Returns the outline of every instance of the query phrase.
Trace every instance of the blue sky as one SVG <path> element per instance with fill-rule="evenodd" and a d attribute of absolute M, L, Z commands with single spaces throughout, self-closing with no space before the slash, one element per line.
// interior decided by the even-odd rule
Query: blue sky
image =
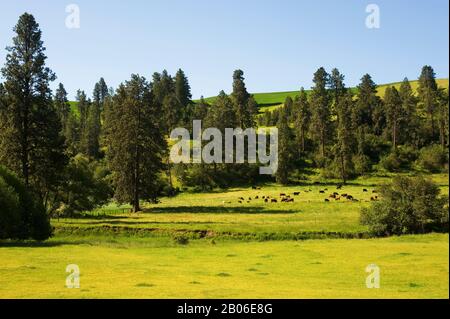
<path fill-rule="evenodd" d="M 115 87 L 136 72 L 150 79 L 153 72 L 167 69 L 171 74 L 181 67 L 189 77 L 194 98 L 217 95 L 220 90 L 230 91 L 233 70 L 240 68 L 245 72 L 246 84 L 250 92 L 265 92 L 295 90 L 301 87 L 310 88 L 313 71 L 323 65 L 328 71 L 335 67 L 345 74 L 348 87 L 357 84 L 364 73 L 370 73 L 378 84 L 399 81 L 406 77 L 416 79 L 423 64 L 433 65 L 438 77 L 448 77 L 449 71 L 449 5 L 447 0 L 410 1 L 406 0 L 320 0 L 316 1 L 284 0 L 222 0 L 108 1 L 104 0 L 88 1 L 17 0 L 0 2 L 0 65 L 4 64 L 6 46 L 11 44 L 12 30 L 20 14 L 26 11 L 34 15 L 43 31 L 43 40 L 47 48 L 48 64 L 58 76 L 56 83 L 63 82 L 72 100 L 77 88 L 84 89 L 90 95 L 96 81 L 103 76 L 109 86 Z M 80 9 L 80 29 L 69 29 L 65 27 L 66 5 L 76 3 Z M 380 29 L 367 29 L 366 24 L 366 5 L 376 3 L 380 9 Z"/>

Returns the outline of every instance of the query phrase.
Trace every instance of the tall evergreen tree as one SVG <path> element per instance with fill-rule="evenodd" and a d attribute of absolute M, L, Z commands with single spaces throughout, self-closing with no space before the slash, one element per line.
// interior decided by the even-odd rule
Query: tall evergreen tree
<path fill-rule="evenodd" d="M 312 89 L 310 102 L 312 111 L 312 125 L 313 133 L 318 139 L 320 147 L 320 153 L 322 157 L 325 157 L 325 151 L 330 131 L 331 114 L 330 105 L 330 96 L 327 87 L 329 80 L 329 75 L 322 66 L 315 72 L 313 81 L 314 85 Z"/>
<path fill-rule="evenodd" d="M 419 104 L 424 112 L 428 115 L 428 118 L 430 126 L 430 130 L 431 138 L 435 140 L 436 134 L 436 119 L 437 101 L 438 87 L 437 83 L 435 79 L 435 72 L 431 66 L 425 65 L 422 69 L 421 73 L 419 77 L 418 82 L 419 82 L 417 92 L 418 92 Z"/>
<path fill-rule="evenodd" d="M 448 146 L 449 126 L 449 98 L 448 89 L 446 90 L 443 88 L 439 88 L 437 94 L 438 121 L 439 127 L 439 139 L 441 147 L 445 150 Z"/>
<path fill-rule="evenodd" d="M 292 134 L 288 122 L 286 109 L 282 108 L 277 124 L 278 132 L 278 168 L 275 175 L 277 182 L 284 185 L 288 184 L 289 179 L 289 175 L 291 171 L 292 165 Z"/>
<path fill-rule="evenodd" d="M 38 193 L 44 204 L 48 203 L 49 196 L 59 182 L 61 173 L 66 163 L 66 159 L 64 155 L 64 139 L 61 134 L 61 124 L 51 97 L 49 83 L 56 78 L 53 72 L 45 65 L 46 57 L 39 26 L 31 14 L 23 13 L 14 29 L 15 34 L 12 46 L 7 48 L 6 62 L 2 72 L 5 81 L 4 86 L 6 94 L 10 100 L 2 117 L 6 122 L 0 133 L 0 162 L 5 164 L 22 178 L 27 187 L 32 187 Z"/>
<path fill-rule="evenodd" d="M 344 82 L 345 76 L 339 72 L 338 68 L 334 68 L 331 73 L 330 78 L 330 88 L 332 93 L 334 105 L 335 110 L 336 109 L 338 104 L 341 97 L 345 95 L 346 92 L 346 88 Z M 334 111 L 338 113 L 336 110 Z"/>
<path fill-rule="evenodd" d="M 404 114 L 402 107 L 402 101 L 399 94 L 397 90 L 394 86 L 386 88 L 385 95 L 385 109 L 387 121 L 388 128 L 391 132 L 392 146 L 394 151 L 397 149 L 398 135 L 401 128 L 400 126 L 402 122 Z"/>
<path fill-rule="evenodd" d="M 399 131 L 399 141 L 402 143 L 409 144 L 417 148 L 419 147 L 420 139 L 420 128 L 421 124 L 417 112 L 417 99 L 415 96 L 410 83 L 406 77 L 402 83 L 399 90 L 399 95 L 402 102 L 403 116 L 401 123 L 402 130 Z"/>
<path fill-rule="evenodd" d="M 190 104 L 192 96 L 191 91 L 191 89 L 187 78 L 183 70 L 179 69 L 176 74 L 175 77 L 175 95 L 179 102 L 184 108 Z"/>
<path fill-rule="evenodd" d="M 243 71 L 238 69 L 234 71 L 233 78 L 233 91 L 231 95 L 233 102 L 235 106 L 235 110 L 239 126 L 243 129 L 255 126 L 254 125 L 254 120 L 249 108 L 248 104 L 250 96 L 246 88 L 243 75 L 245 75 Z"/>
<path fill-rule="evenodd" d="M 296 132 L 297 142 L 299 146 L 300 153 L 304 153 L 306 149 L 306 136 L 310 125 L 311 115 L 310 108 L 308 100 L 307 95 L 303 87 L 300 89 L 300 93 L 296 100 L 294 104 L 294 120 Z"/>
<path fill-rule="evenodd" d="M 182 119 L 183 113 L 183 107 L 176 95 L 174 93 L 170 93 L 163 99 L 162 109 L 162 113 L 166 130 L 168 133 L 179 125 Z"/>
<path fill-rule="evenodd" d="M 64 130 L 69 114 L 71 111 L 69 101 L 68 103 L 67 93 L 62 83 L 59 83 L 59 85 L 55 92 L 55 96 L 54 100 L 56 108 Z"/>
<path fill-rule="evenodd" d="M 354 128 L 361 126 L 366 126 L 370 131 L 374 131 L 374 125 L 376 124 L 374 120 L 375 116 L 373 115 L 378 114 L 376 109 L 380 109 L 380 100 L 377 95 L 377 86 L 374 82 L 369 74 L 366 74 L 362 77 L 361 82 L 358 86 L 357 101 L 352 113 L 352 120 Z M 381 128 L 382 127 L 378 128 L 378 133 L 381 133 Z"/>
<path fill-rule="evenodd" d="M 338 121 L 337 130 L 337 141 L 335 147 L 335 159 L 339 168 L 341 178 L 345 184 L 348 178 L 350 178 L 354 169 L 354 165 L 352 159 L 355 153 L 355 146 L 356 142 L 355 135 L 352 129 L 351 116 L 351 111 L 354 105 L 353 97 L 350 91 L 344 95 L 339 97 L 339 103 L 337 106 Z"/>
<path fill-rule="evenodd" d="M 140 200 L 155 201 L 158 194 L 158 175 L 163 168 L 162 157 L 167 147 L 158 123 L 158 114 L 153 103 L 149 85 L 145 79 L 137 75 L 132 75 L 130 80 L 120 85 L 111 103 L 107 103 L 105 122 L 106 126 L 107 154 L 108 162 L 112 173 L 115 190 L 115 198 L 120 202 L 127 202 L 131 204 L 135 212 L 140 211 Z"/>

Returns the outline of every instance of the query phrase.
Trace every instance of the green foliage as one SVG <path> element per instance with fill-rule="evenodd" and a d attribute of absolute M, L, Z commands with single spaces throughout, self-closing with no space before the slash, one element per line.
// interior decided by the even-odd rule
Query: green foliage
<path fill-rule="evenodd" d="M 374 202 L 370 208 L 363 208 L 361 212 L 361 223 L 368 226 L 370 231 L 376 235 L 387 235 L 417 233 L 422 233 L 429 232 L 433 230 L 441 230 L 448 226 L 448 198 L 441 197 L 439 188 L 435 183 L 428 179 L 421 177 L 411 177 L 399 176 L 394 178 L 391 185 L 385 185 L 380 189 L 381 200 Z"/>
<path fill-rule="evenodd" d="M 380 164 L 383 168 L 390 172 L 394 172 L 398 171 L 411 169 L 413 162 L 417 159 L 418 153 L 414 148 L 407 146 L 401 146 L 388 155 L 381 159 Z"/>
<path fill-rule="evenodd" d="M 65 183 L 62 188 L 59 195 L 60 201 L 58 209 L 56 211 L 56 216 L 70 216 L 78 212 L 87 211 L 92 210 L 107 203 L 112 195 L 112 191 L 109 185 L 110 184 L 108 172 L 105 166 L 98 162 L 94 161 L 90 162 L 85 156 L 79 154 L 71 159 L 66 169 L 66 174 Z"/>
<path fill-rule="evenodd" d="M 107 157 L 112 176 L 115 198 L 120 202 L 132 203 L 135 212 L 140 210 L 139 200 L 156 201 L 159 188 L 159 181 L 157 177 L 163 168 L 162 157 L 167 147 L 159 122 L 158 106 L 152 98 L 150 86 L 146 80 L 138 75 L 132 75 L 131 80 L 120 85 L 106 111 L 105 124 L 105 139 L 107 147 Z"/>
<path fill-rule="evenodd" d="M 24 182 L 26 186 L 31 186 L 45 204 L 48 198 L 62 178 L 60 176 L 67 159 L 64 155 L 64 139 L 61 134 L 62 127 L 51 95 L 50 84 L 55 78 L 54 73 L 45 65 L 46 57 L 39 26 L 32 15 L 24 12 L 14 29 L 15 34 L 12 46 L 7 48 L 8 52 L 2 74 L 5 80 L 4 87 L 4 94 L 9 102 L 1 109 L 0 124 L 0 162 L 16 173 Z"/>
<path fill-rule="evenodd" d="M 1 205 L 0 214 L 0 238 L 17 239 L 27 239 L 44 240 L 49 238 L 52 234 L 49 218 L 44 207 L 38 199 L 26 189 L 25 185 L 10 171 L 0 165 L 0 201 Z"/>
<path fill-rule="evenodd" d="M 425 147 L 420 150 L 419 159 L 418 157 L 417 164 L 423 169 L 432 172 L 438 172 L 443 171 L 446 167 L 448 170 L 448 151 L 443 149 L 440 145 L 430 145 L 432 146 Z"/>

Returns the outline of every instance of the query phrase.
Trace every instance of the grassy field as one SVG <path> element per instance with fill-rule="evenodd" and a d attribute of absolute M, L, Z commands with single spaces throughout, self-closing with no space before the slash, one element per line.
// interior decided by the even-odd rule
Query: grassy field
<path fill-rule="evenodd" d="M 276 92 L 260 93 L 255 93 L 253 94 L 256 101 L 260 106 L 260 114 L 268 110 L 272 110 L 278 107 L 284 103 L 285 100 L 289 95 L 293 100 L 299 93 L 298 89 L 297 91 Z M 384 97 L 385 90 L 389 86 L 394 86 L 398 89 L 400 88 L 401 82 L 394 82 L 396 83 L 382 84 L 377 87 L 379 97 Z M 449 85 L 449 79 L 436 79 L 438 86 L 448 89 Z M 418 85 L 418 81 L 410 81 L 413 90 L 416 92 Z M 210 97 L 205 99 L 206 101 L 210 103 L 214 101 L 215 97 Z M 356 93 L 356 87 L 351 89 Z M 309 93 L 309 90 L 306 91 Z"/>
<path fill-rule="evenodd" d="M 330 181 L 323 185 L 320 179 L 312 180 L 296 186 L 265 185 L 259 190 L 248 188 L 237 188 L 207 193 L 183 193 L 173 198 L 162 198 L 160 204 L 146 205 L 144 213 L 134 214 L 126 212 L 127 206 L 110 205 L 77 218 L 53 219 L 52 223 L 56 228 L 56 236 L 45 243 L 0 242 L 0 298 L 215 298 L 448 298 L 449 250 L 448 234 L 436 234 L 381 238 L 366 238 L 366 228 L 358 223 L 360 207 L 370 205 L 373 190 L 390 180 L 390 176 L 373 176 L 356 180 L 336 191 L 336 182 Z M 365 266 L 376 263 L 381 269 L 381 289 L 369 289 L 365 287 Z M 65 289 L 66 269 L 67 264 L 78 264 L 81 272 L 81 289 Z M 263 196 L 279 199 L 280 192 L 291 194 L 295 203 L 264 203 Z M 337 200 L 323 201 L 334 191 L 353 195 L 358 201 Z M 448 193 L 448 174 L 431 175 L 440 186 L 443 193 Z M 189 238 L 187 246 L 177 243 L 174 239 L 181 234 Z M 243 203 L 238 203 L 240 196 L 245 198 Z M 300 191 L 300 195 L 294 196 L 295 191 Z"/>
<path fill-rule="evenodd" d="M 229 241 L 220 241 L 214 244 L 200 239 L 186 246 L 176 246 L 162 239 L 145 239 L 137 240 L 117 238 L 103 241 L 78 241 L 74 239 L 53 239 L 43 246 L 31 248 L 11 245 L 0 249 L 0 298 L 206 298 L 448 298 L 449 272 L 448 235 L 432 235 L 395 237 L 382 239 L 347 239 L 296 241 L 245 242 Z M 373 263 L 380 267 L 380 277 L 381 285 L 379 289 L 369 289 L 365 287 L 366 266 Z M 77 264 L 80 269 L 80 289 L 69 289 L 65 287 L 66 276 L 65 269 L 68 264 Z"/>

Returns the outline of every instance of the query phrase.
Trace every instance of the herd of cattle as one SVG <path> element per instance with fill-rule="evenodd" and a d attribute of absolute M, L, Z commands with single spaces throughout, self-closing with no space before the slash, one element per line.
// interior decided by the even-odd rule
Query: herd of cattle
<path fill-rule="evenodd" d="M 247 199 L 243 197 L 238 197 L 238 204 L 249 203 L 253 200 L 262 200 L 266 203 L 270 203 L 285 202 L 285 203 L 294 202 L 294 196 L 299 196 L 301 193 L 301 191 L 296 191 L 291 194 L 284 193 L 280 193 L 279 196 L 272 196 L 264 195 L 262 196 L 258 195 L 254 197 L 248 197 Z M 345 199 L 348 201 L 356 202 L 360 201 L 352 195 L 347 193 L 341 193 L 335 192 L 329 194 L 328 198 L 324 198 L 324 202 L 329 202 L 332 200 L 339 201 Z M 379 199 L 377 194 L 377 190 L 374 189 L 370 198 L 370 201 L 376 201 Z M 325 188 L 318 191 L 321 194 L 325 194 L 329 189 Z M 363 193 L 369 193 L 369 189 L 363 188 Z M 260 190 L 262 188 L 253 186 L 252 189 L 256 190 Z M 303 191 L 305 193 L 312 192 L 311 188 Z M 342 185 L 339 185 L 335 188 L 342 189 Z"/>

